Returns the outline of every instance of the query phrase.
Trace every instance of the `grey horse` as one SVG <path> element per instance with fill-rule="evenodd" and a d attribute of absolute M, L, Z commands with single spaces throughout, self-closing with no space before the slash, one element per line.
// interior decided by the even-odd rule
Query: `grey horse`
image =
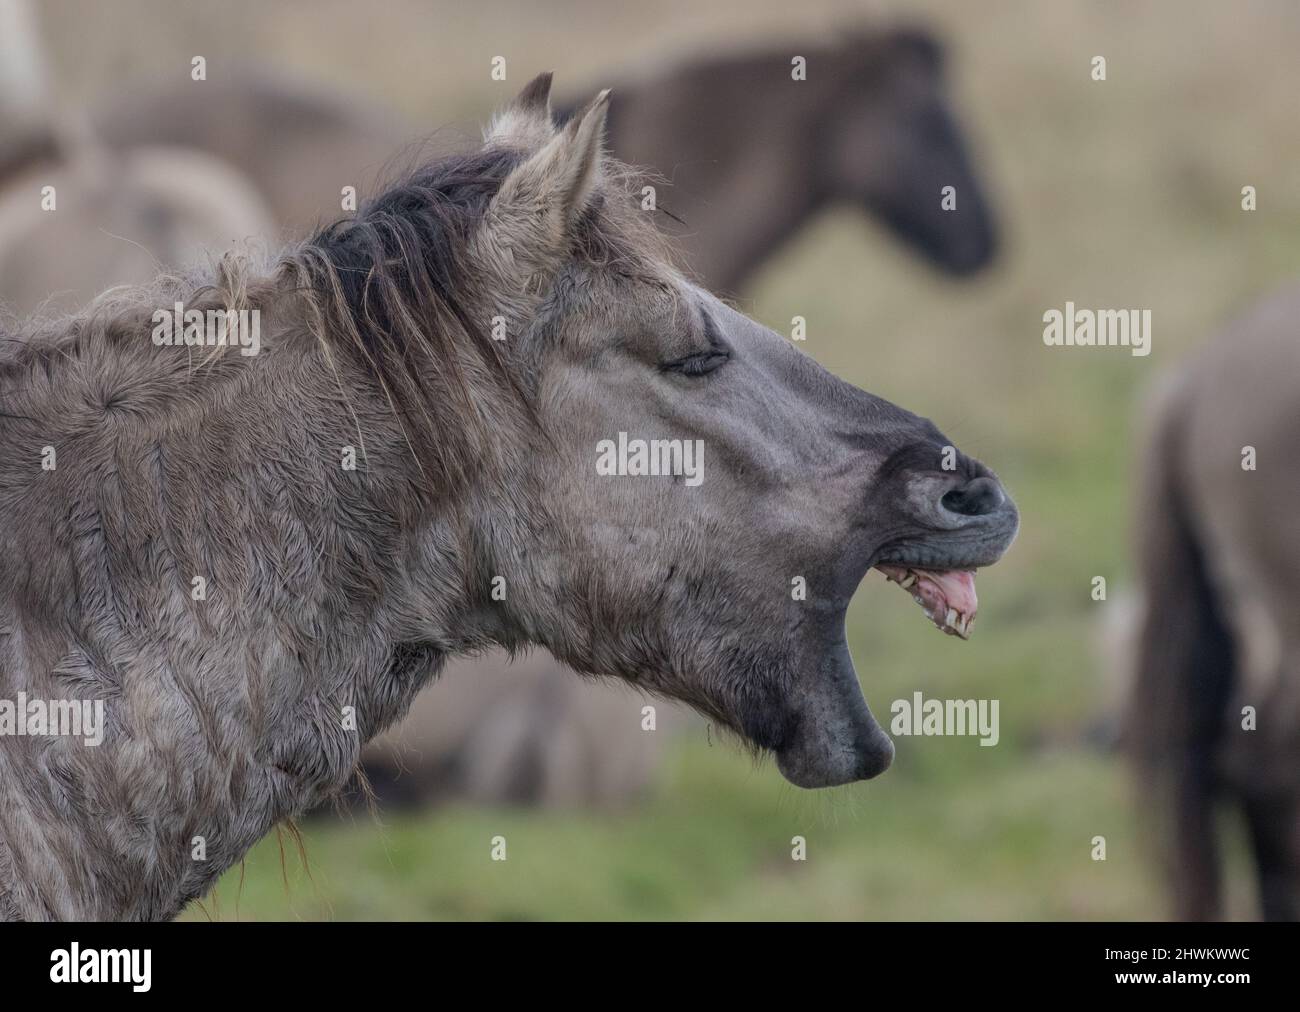
<path fill-rule="evenodd" d="M 1294 461 L 1300 433 L 1300 351 L 1295 322 L 1300 313 L 1300 290 L 1293 288 L 1258 304 L 1167 380 L 1156 401 L 1140 475 L 1137 550 L 1144 607 L 1124 736 L 1137 765 L 1144 804 L 1155 814 L 1177 916 L 1198 921 L 1222 916 L 1221 867 L 1216 812 L 1230 806 L 1245 816 L 1263 916 L 1277 920 L 1300 919 L 1300 600 L 1300 471 Z"/>
<path fill-rule="evenodd" d="M 640 178 L 602 153 L 606 93 L 557 130 L 544 74 L 497 116 L 481 149 L 430 163 L 348 217 L 263 265 L 228 254 L 210 271 L 110 293 L 76 317 L 31 325 L 0 357 L 0 692 L 15 733 L 0 734 L 0 914 L 10 918 L 171 918 L 278 823 L 335 794 L 351 776 L 364 742 L 397 719 L 453 654 L 540 645 L 577 671 L 617 677 L 692 706 L 774 761 L 790 783 L 813 789 L 879 776 L 892 762 L 894 746 L 868 709 L 844 637 L 845 612 L 858 582 L 875 565 L 908 589 L 941 630 L 969 636 L 976 607 L 974 570 L 995 563 L 1014 539 L 1019 514 L 992 472 L 951 445 L 933 423 L 837 379 L 787 341 L 731 309 L 676 271 L 638 200 Z"/>
<path fill-rule="evenodd" d="M 995 219 L 972 160 L 946 77 L 944 48 L 932 33 L 914 26 L 853 27 L 832 42 L 803 39 L 716 55 L 696 55 L 627 75 L 610 94 L 606 141 L 619 158 L 657 170 L 650 181 L 664 227 L 703 286 L 726 293 L 743 291 L 758 270 L 827 207 L 858 208 L 950 276 L 967 276 L 990 264 L 998 245 Z M 406 721 L 368 746 L 363 761 L 368 779 L 386 808 L 453 796 L 484 803 L 621 805 L 633 801 L 648 788 L 668 727 L 683 724 L 682 714 L 660 705 L 657 734 L 621 735 L 622 719 L 647 705 L 642 695 L 608 684 L 574 685 L 566 672 L 542 654 L 521 666 L 496 652 L 453 662 L 440 698 L 417 698 Z M 175 145 L 225 158 L 261 190 L 284 228 L 301 229 L 336 212 L 345 183 L 365 191 L 411 134 L 393 119 L 354 100 L 251 69 L 188 89 L 139 88 L 114 94 L 96 113 L 98 132 L 124 155 L 147 145 Z M 796 81 L 791 62 L 796 55 L 806 61 L 805 79 Z M 522 706 L 539 707 L 540 720 L 520 720 Z M 588 757 L 597 747 L 606 758 L 597 766 Z"/>

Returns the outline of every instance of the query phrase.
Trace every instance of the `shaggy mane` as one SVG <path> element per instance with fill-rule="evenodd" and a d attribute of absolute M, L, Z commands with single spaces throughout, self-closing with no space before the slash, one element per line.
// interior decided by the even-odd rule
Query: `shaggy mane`
<path fill-rule="evenodd" d="M 338 367 L 343 358 L 375 383 L 400 422 L 425 476 L 454 482 L 492 452 L 502 411 L 532 411 L 518 365 L 508 368 L 503 344 L 490 338 L 491 312 L 476 302 L 492 295 L 481 290 L 466 252 L 503 180 L 525 155 L 513 147 L 492 146 L 469 153 L 445 155 L 401 176 L 353 214 L 272 255 L 244 249 L 178 272 L 164 273 L 148 284 L 110 288 L 77 314 L 0 322 L 0 418 L 23 418 L 24 405 L 4 397 L 5 380 L 16 373 L 43 374 L 51 381 L 57 371 L 83 361 L 90 370 L 103 354 L 131 350 L 136 377 L 176 370 L 176 361 L 149 345 L 153 311 L 179 301 L 189 309 L 259 309 L 277 319 L 276 343 L 293 330 L 306 331 L 321 345 L 340 383 L 340 394 L 351 403 L 353 397 Z M 608 157 L 604 160 L 602 196 L 577 225 L 573 239 L 576 256 L 620 273 L 662 283 L 665 265 L 675 266 L 678 258 L 651 215 L 639 210 L 640 188 L 649 177 Z M 235 374 L 248 364 L 238 356 L 205 356 L 203 372 Z M 111 390 L 103 392 L 105 407 L 113 401 Z"/>
<path fill-rule="evenodd" d="M 463 255 L 504 178 L 521 158 L 508 149 L 489 149 L 471 154 L 447 156 L 421 168 L 362 206 L 354 216 L 336 221 L 281 259 L 279 269 L 310 294 L 315 334 L 371 371 L 404 421 L 429 421 L 429 394 L 449 395 L 472 423 L 476 415 L 468 373 L 486 370 L 512 388 L 498 341 L 493 342 L 464 295 L 474 289 Z M 426 389 L 431 376 L 447 381 L 442 392 Z"/>

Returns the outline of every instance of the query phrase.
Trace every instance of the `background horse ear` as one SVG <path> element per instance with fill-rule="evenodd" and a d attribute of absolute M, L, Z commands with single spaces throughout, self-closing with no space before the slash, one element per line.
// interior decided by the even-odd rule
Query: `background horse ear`
<path fill-rule="evenodd" d="M 508 174 L 492 200 L 474 244 L 475 259 L 487 270 L 495 272 L 501 291 L 535 294 L 568 254 L 574 224 L 591 203 L 600 186 L 604 128 L 610 91 L 603 91 L 533 154 L 527 156 Z"/>
<path fill-rule="evenodd" d="M 527 84 L 518 95 L 504 106 L 494 117 L 484 133 L 484 141 L 531 149 L 543 144 L 555 134 L 550 105 L 550 94 L 553 72 L 548 71 L 540 74 Z"/>

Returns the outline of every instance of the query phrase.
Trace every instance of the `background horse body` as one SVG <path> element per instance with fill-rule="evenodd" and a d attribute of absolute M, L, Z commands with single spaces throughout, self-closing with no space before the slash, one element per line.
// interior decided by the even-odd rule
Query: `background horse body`
<path fill-rule="evenodd" d="M 243 175 L 218 159 L 196 150 L 157 147 L 118 152 L 105 150 L 91 139 L 63 144 L 0 178 L 0 305 L 16 314 L 72 312 L 109 286 L 150 281 L 162 267 L 177 267 L 257 237 L 274 235 L 274 219 L 258 192 Z"/>
<path fill-rule="evenodd" d="M 1176 912 L 1181 918 L 1206 919 L 1221 915 L 1221 864 L 1216 813 L 1225 802 L 1244 815 L 1256 868 L 1259 901 L 1266 918 L 1300 919 L 1300 511 L 1300 472 L 1295 451 L 1300 442 L 1300 397 L 1295 393 L 1300 361 L 1294 321 L 1300 316 L 1300 288 L 1269 299 L 1234 324 L 1177 373 L 1159 399 L 1141 478 L 1138 554 L 1145 607 L 1125 736 L 1138 764 L 1144 798 L 1161 813 L 1162 853 L 1168 862 Z"/>

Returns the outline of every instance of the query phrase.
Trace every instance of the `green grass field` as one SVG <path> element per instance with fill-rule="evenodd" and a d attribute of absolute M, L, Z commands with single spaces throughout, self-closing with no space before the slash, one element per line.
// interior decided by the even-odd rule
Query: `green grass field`
<path fill-rule="evenodd" d="M 881 781 L 813 796 L 786 785 L 774 768 L 691 732 L 674 746 L 651 801 L 620 816 L 444 809 L 416 817 L 307 824 L 308 876 L 291 841 L 264 840 L 190 918 L 726 918 L 1150 918 L 1164 914 L 1157 879 L 1142 847 L 1124 770 L 1115 756 L 1086 747 L 1083 734 L 1103 708 L 1105 673 L 1093 645 L 1102 608 L 1088 596 L 1092 577 L 1105 575 L 1113 592 L 1127 583 L 1130 493 L 1140 398 L 1160 373 L 1210 336 L 1225 317 L 1300 269 L 1300 119 L 1294 115 L 1300 68 L 1292 53 L 1300 9 L 1289 3 L 928 2 L 907 7 L 950 38 L 954 90 L 1005 224 L 1006 248 L 997 269 L 965 285 L 937 278 L 851 208 L 820 219 L 763 272 L 742 305 L 781 332 L 796 313 L 809 319 L 808 352 L 847 379 L 931 417 L 961 446 L 998 470 L 1021 506 L 1023 533 L 1005 561 L 980 576 L 980 627 L 969 644 L 938 635 L 908 599 L 873 573 L 854 600 L 849 634 L 868 699 L 879 716 L 900 696 L 991 697 L 1001 700 L 1001 744 L 982 749 L 974 738 L 900 738 L 896 765 Z M 310 30 L 296 31 L 296 15 L 248 8 L 264 34 L 211 42 L 284 54 L 284 66 L 360 88 L 424 117 L 439 102 L 449 118 L 478 118 L 535 71 L 554 66 L 563 82 L 607 82 L 630 59 L 732 37 L 803 36 L 849 19 L 857 4 L 746 2 L 636 4 L 634 10 L 570 1 L 562 18 L 492 0 L 451 18 L 399 1 L 389 15 L 406 29 L 377 38 L 349 29 L 350 4 L 315 4 Z M 1081 306 L 1152 309 L 1154 354 L 1137 359 L 1123 349 L 1045 348 L 1041 314 L 1069 299 Z M 1239 841 L 1232 848 L 1231 910 L 1248 917 L 1253 898 Z M 163 32 L 182 49 L 213 28 L 197 4 Z M 509 88 L 487 81 L 486 60 L 503 51 L 518 68 Z M 116 66 L 113 45 L 85 58 L 80 87 Z M 1240 188 L 1258 187 L 1259 211 L 1240 211 Z M 1108 81 L 1090 80 L 1089 60 L 1107 56 Z M 791 837 L 807 838 L 807 861 L 791 861 Z M 508 861 L 490 860 L 490 840 L 506 837 Z M 1093 837 L 1106 837 L 1107 860 L 1091 859 Z"/>

